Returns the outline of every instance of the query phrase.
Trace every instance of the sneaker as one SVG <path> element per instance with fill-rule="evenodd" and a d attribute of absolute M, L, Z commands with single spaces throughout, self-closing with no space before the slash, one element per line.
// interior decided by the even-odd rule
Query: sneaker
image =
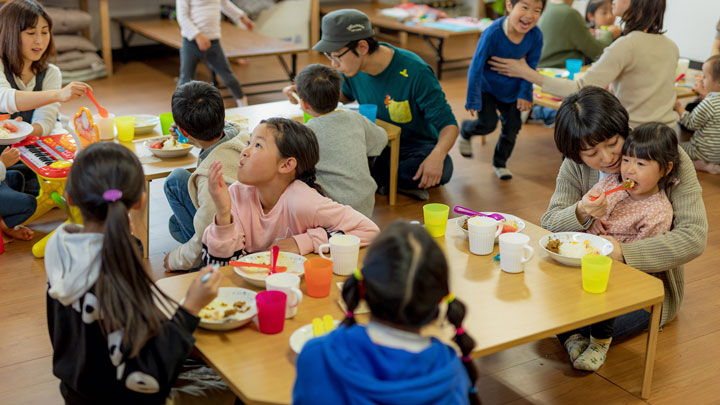
<path fill-rule="evenodd" d="M 512 174 L 510 170 L 505 167 L 497 167 L 493 166 L 495 173 L 499 179 L 504 180 L 508 180 L 512 178 Z"/>
<path fill-rule="evenodd" d="M 466 158 L 472 158 L 473 155 L 471 142 L 470 139 L 467 139 L 461 135 L 459 138 L 458 143 L 459 150 L 461 155 Z"/>
<path fill-rule="evenodd" d="M 398 188 L 398 192 L 404 195 L 409 196 L 421 201 L 428 201 L 430 197 L 429 192 L 425 189 L 406 189 Z"/>

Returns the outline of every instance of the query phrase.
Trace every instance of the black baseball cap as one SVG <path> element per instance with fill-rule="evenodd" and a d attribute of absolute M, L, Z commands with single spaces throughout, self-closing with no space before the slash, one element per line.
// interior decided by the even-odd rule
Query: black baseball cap
<path fill-rule="evenodd" d="M 316 51 L 326 53 L 337 51 L 344 47 L 350 42 L 356 40 L 365 39 L 375 36 L 369 19 L 367 15 L 360 11 L 355 9 L 341 9 L 329 13 L 322 18 L 322 33 L 321 40 L 312 48 Z"/>

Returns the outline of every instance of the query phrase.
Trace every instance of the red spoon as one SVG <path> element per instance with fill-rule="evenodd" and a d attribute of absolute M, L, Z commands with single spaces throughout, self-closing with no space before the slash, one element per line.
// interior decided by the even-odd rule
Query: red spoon
<path fill-rule="evenodd" d="M 99 114 L 102 118 L 108 118 L 109 115 L 107 110 L 101 106 L 99 104 L 95 98 L 91 90 L 87 89 L 86 93 L 89 99 L 93 102 L 97 109 Z"/>
<path fill-rule="evenodd" d="M 234 267 L 253 267 L 267 269 L 271 269 L 272 265 L 268 264 L 255 263 L 235 261 L 230 261 L 230 265 Z M 285 266 L 276 266 L 276 272 L 280 273 L 281 272 L 285 272 L 288 268 Z"/>
<path fill-rule="evenodd" d="M 277 268 L 276 265 L 279 253 L 279 248 L 276 244 L 275 246 L 272 246 L 272 255 L 271 268 L 269 274 L 273 274 L 277 272 Z"/>
<path fill-rule="evenodd" d="M 605 197 L 606 196 L 612 193 L 623 190 L 627 190 L 633 188 L 635 185 L 634 181 L 630 179 L 625 179 L 621 185 L 613 189 L 604 192 Z M 598 199 L 600 197 L 590 197 L 590 201 L 594 201 Z"/>

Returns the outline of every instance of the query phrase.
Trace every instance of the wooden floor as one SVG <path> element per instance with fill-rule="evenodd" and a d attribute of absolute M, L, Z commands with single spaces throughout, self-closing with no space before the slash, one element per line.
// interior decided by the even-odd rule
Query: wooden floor
<path fill-rule="evenodd" d="M 716 295 L 720 289 L 719 258 L 720 234 L 715 227 L 720 223 L 720 190 L 720 177 L 700 173 L 710 225 L 708 245 L 705 254 L 686 267 L 685 302 L 678 318 L 660 332 L 652 394 L 648 401 L 638 400 L 645 341 L 644 335 L 613 345 L 606 363 L 597 373 L 589 374 L 573 370 L 562 347 L 553 339 L 546 339 L 479 359 L 480 370 L 479 391 L 484 404 L 640 404 L 707 404 L 720 402 L 720 302 Z M 54 404 L 62 402 L 58 390 L 58 381 L 52 374 L 52 353 L 45 320 L 45 274 L 43 261 L 34 259 L 30 252 L 31 242 L 13 242 L 0 257 L 0 404 Z M 462 205 L 479 210 L 508 212 L 538 224 L 554 188 L 554 182 L 561 159 L 553 144 L 551 129 L 526 124 L 522 130 L 509 166 L 515 177 L 509 181 L 499 181 L 492 171 L 490 163 L 498 132 L 488 136 L 486 146 L 474 140 L 474 159 L 463 159 L 455 148 L 450 152 L 456 168 L 449 185 L 431 191 L 431 201 Z M 179 60 L 171 57 L 116 65 L 116 76 L 92 82 L 97 99 L 110 111 L 118 115 L 137 113 L 156 114 L 169 111 Z M 151 235 L 150 262 L 155 278 L 165 277 L 161 265 L 164 254 L 177 245 L 166 230 L 170 210 L 162 193 L 162 181 L 154 181 L 151 190 Z M 382 227 L 397 218 L 422 220 L 422 203 L 400 196 L 396 206 L 388 207 L 386 198 L 378 196 L 373 219 Z M 250 59 L 250 67 L 233 66 L 241 82 L 268 80 L 281 77 L 283 72 L 274 58 Z M 467 73 L 461 71 L 444 72 L 442 84 L 458 120 L 470 117 L 463 108 Z M 36 239 L 55 226 L 63 216 L 57 210 L 32 227 L 38 231 Z M 84 100 L 61 106 L 62 114 L 73 114 L 81 104 L 90 105 Z M 251 97 L 251 103 L 280 100 L 281 94 Z M 300 67 L 310 62 L 308 57 L 300 57 Z"/>

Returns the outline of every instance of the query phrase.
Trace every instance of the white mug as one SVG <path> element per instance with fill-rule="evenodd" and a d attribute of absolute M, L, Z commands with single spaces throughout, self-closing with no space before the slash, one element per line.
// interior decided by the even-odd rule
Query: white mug
<path fill-rule="evenodd" d="M 303 295 L 299 288 L 300 280 L 299 276 L 289 273 L 276 273 L 269 275 L 266 279 L 266 289 L 270 291 L 271 290 L 282 291 L 287 295 L 286 318 L 291 318 L 295 316 L 297 312 L 297 306 L 301 303 Z"/>
<path fill-rule="evenodd" d="M 358 268 L 358 263 L 360 240 L 357 236 L 341 234 L 330 237 L 328 244 L 323 244 L 319 246 L 319 251 L 320 257 L 333 260 L 333 272 L 338 275 L 347 276 L 352 274 Z M 332 258 L 323 254 L 324 248 L 329 248 Z"/>
<path fill-rule="evenodd" d="M 477 216 L 468 219 L 468 233 L 470 252 L 476 255 L 487 255 L 493 252 L 495 239 L 501 233 L 502 229 L 500 222 L 492 218 L 487 217 Z"/>
<path fill-rule="evenodd" d="M 505 233 L 498 236 L 500 249 L 500 266 L 503 271 L 510 273 L 519 273 L 523 272 L 523 265 L 530 260 L 534 252 L 533 248 L 528 245 L 530 237 L 524 234 L 516 233 Z M 523 252 L 528 252 L 527 257 L 523 257 Z"/>
<path fill-rule="evenodd" d="M 98 129 L 99 135 L 100 140 L 113 140 L 115 136 L 115 124 L 114 122 L 115 118 L 115 114 L 109 113 L 107 118 L 102 118 L 99 114 L 93 115 L 93 122 L 97 125 Z"/>

